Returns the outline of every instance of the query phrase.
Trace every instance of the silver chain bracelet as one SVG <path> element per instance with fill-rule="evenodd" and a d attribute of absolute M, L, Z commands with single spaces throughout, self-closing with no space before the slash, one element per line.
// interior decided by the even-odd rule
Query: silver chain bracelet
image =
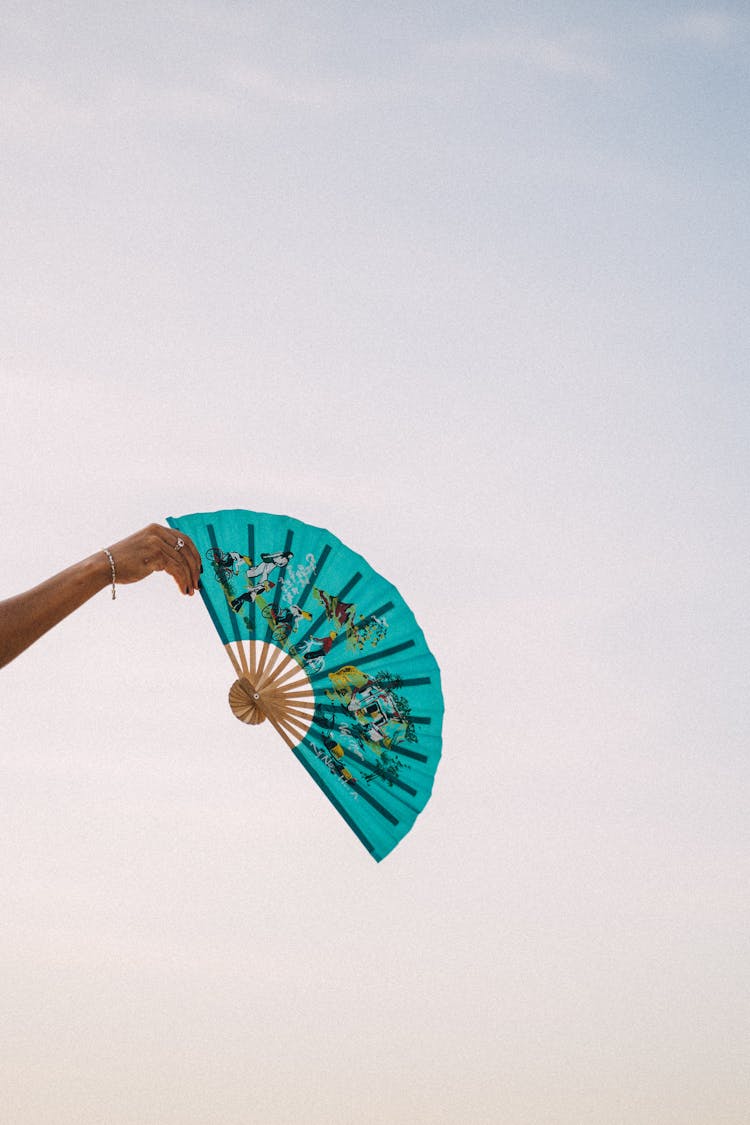
<path fill-rule="evenodd" d="M 111 569 L 112 581 L 112 600 L 115 600 L 116 596 L 116 586 L 115 588 L 116 576 L 115 565 L 113 557 L 110 551 L 106 547 L 103 550 L 109 561 Z"/>

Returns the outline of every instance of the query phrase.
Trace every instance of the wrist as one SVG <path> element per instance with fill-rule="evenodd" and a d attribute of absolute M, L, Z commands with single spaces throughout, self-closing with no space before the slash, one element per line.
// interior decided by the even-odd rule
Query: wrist
<path fill-rule="evenodd" d="M 77 565 L 79 570 L 82 585 L 93 593 L 106 588 L 111 584 L 111 567 L 104 551 L 100 550 L 83 560 Z"/>

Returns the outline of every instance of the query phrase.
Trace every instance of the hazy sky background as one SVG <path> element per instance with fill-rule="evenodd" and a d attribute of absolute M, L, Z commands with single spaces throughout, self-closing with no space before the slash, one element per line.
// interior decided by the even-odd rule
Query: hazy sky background
<path fill-rule="evenodd" d="M 750 17 L 744 5 L 647 4 L 5 3 L 0 14 L 0 338 L 3 494 L 0 593 L 11 594 L 157 518 L 233 506 L 283 512 L 329 528 L 402 589 L 442 667 L 446 706 L 443 758 L 430 805 L 394 853 L 377 866 L 280 742 L 236 722 L 225 701 L 232 670 L 199 599 L 181 599 L 164 575 L 95 600 L 2 672 L 0 722 L 2 925 L 0 929 L 0 1116 L 14 1125 L 288 1125 L 454 1125 L 746 1125 L 750 1100 L 748 793 L 748 97 Z"/>

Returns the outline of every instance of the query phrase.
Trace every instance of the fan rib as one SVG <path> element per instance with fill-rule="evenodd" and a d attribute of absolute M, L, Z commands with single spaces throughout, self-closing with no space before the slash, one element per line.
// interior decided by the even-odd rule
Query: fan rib
<path fill-rule="evenodd" d="M 285 728 L 296 738 L 298 742 L 304 737 L 307 729 L 305 723 L 296 720 L 284 715 L 275 714 L 273 717 L 275 721 Z"/>
<path fill-rule="evenodd" d="M 224 646 L 226 652 L 233 666 L 238 678 L 242 678 L 242 668 L 233 651 L 230 643 Z"/>
<path fill-rule="evenodd" d="M 315 695 L 307 677 L 300 675 L 299 666 L 280 647 L 257 641 L 247 641 L 248 651 L 238 644 L 236 655 L 232 645 L 225 646 L 239 681 L 233 688 L 234 696 L 230 692 L 230 706 L 237 717 L 247 722 L 256 723 L 268 718 L 281 725 L 300 742 L 312 725 L 316 704 Z M 251 720 L 247 717 L 252 713 L 259 717 Z M 293 679 L 288 679 L 290 668 Z M 243 691 L 248 698 L 245 702 Z"/>
<path fill-rule="evenodd" d="M 272 671 L 270 674 L 267 666 L 263 673 L 258 675 L 256 682 L 259 690 L 266 690 L 275 685 L 275 678 Z"/>
<path fill-rule="evenodd" d="M 272 653 L 266 667 L 266 682 L 268 682 L 274 678 L 274 670 L 279 664 L 280 658 L 286 657 L 286 654 L 278 647 L 274 645 Z M 278 667 L 280 672 L 283 664 Z"/>
<path fill-rule="evenodd" d="M 290 708 L 283 704 L 273 700 L 270 701 L 270 707 L 264 696 L 263 704 L 264 708 L 274 712 L 275 716 L 281 719 L 287 719 L 291 722 L 296 722 L 300 725 L 309 727 L 311 723 L 313 712 L 312 710 L 302 710 L 295 708 Z"/>
<path fill-rule="evenodd" d="M 310 678 L 304 670 L 293 660 L 291 665 L 280 674 L 276 681 L 279 685 L 286 682 L 292 681 L 292 677 L 296 674 L 301 675 L 300 681 L 294 680 L 294 684 L 301 683 L 309 683 Z"/>
<path fill-rule="evenodd" d="M 264 673 L 265 667 L 268 657 L 268 651 L 270 646 L 263 641 L 260 656 L 256 673 L 256 681 L 261 683 Z"/>
<path fill-rule="evenodd" d="M 282 727 L 280 723 L 269 714 L 268 719 L 274 728 L 281 736 L 284 741 L 293 751 L 299 743 L 294 743 Z"/>
<path fill-rule="evenodd" d="M 314 700 L 314 696 L 309 689 L 289 690 L 285 687 L 280 688 L 275 688 L 279 695 L 283 696 L 287 700 L 291 702 L 309 699 Z"/>
<path fill-rule="evenodd" d="M 309 688 L 309 680 L 300 678 L 296 680 L 276 681 L 274 685 L 277 690 L 283 690 L 285 691 Z"/>
<path fill-rule="evenodd" d="M 314 703 L 312 695 L 307 701 L 289 701 L 282 695 L 271 690 L 262 691 L 264 709 L 267 705 L 277 713 L 310 716 L 314 713 Z"/>

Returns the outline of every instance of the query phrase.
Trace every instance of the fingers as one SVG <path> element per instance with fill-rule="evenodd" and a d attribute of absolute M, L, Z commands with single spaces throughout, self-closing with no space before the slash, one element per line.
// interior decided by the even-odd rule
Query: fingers
<path fill-rule="evenodd" d="M 169 530 L 156 525 L 159 531 L 167 535 L 167 541 L 172 550 L 181 555 L 186 561 L 193 580 L 193 585 L 197 586 L 202 568 L 202 564 L 198 550 L 190 537 L 179 529 Z M 181 540 L 182 546 L 177 546 Z"/>
<path fill-rule="evenodd" d="M 197 587 L 202 567 L 199 555 L 191 539 L 183 533 L 157 524 L 152 524 L 110 548 L 115 561 L 118 584 L 140 581 L 155 571 L 165 571 L 172 575 L 182 593 L 192 595 Z M 180 539 L 184 545 L 178 549 L 177 545 Z"/>
<path fill-rule="evenodd" d="M 156 548 L 150 561 L 153 571 L 163 571 L 170 574 L 174 579 L 182 594 L 193 595 L 195 586 L 187 562 L 180 553 L 175 552 L 174 548 L 161 542 Z"/>
<path fill-rule="evenodd" d="M 153 525 L 153 531 L 159 538 L 162 548 L 164 567 L 173 577 L 182 591 L 192 595 L 198 586 L 202 565 L 199 554 L 192 540 L 185 534 L 176 529 L 170 529 L 157 525 Z M 183 546 L 177 546 L 181 541 Z"/>
<path fill-rule="evenodd" d="M 192 595 L 198 585 L 202 566 L 199 554 L 191 539 L 177 529 L 170 529 L 154 524 L 151 530 L 159 539 L 161 560 L 163 564 L 160 568 L 170 573 L 183 593 Z"/>

